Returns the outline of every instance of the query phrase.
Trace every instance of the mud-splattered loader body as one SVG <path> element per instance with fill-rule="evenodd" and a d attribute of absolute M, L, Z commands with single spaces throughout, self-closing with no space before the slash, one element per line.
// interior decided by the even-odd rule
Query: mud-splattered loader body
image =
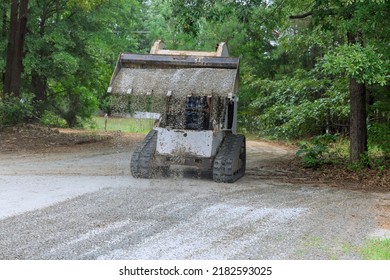
<path fill-rule="evenodd" d="M 134 177 L 149 178 L 157 171 L 167 172 L 171 165 L 184 165 L 195 166 L 203 170 L 212 170 L 214 180 L 220 182 L 233 182 L 244 175 L 246 158 L 245 143 L 245 136 L 236 134 L 237 122 L 237 100 L 239 59 L 229 57 L 225 43 L 219 44 L 216 52 L 176 51 L 163 49 L 162 41 L 156 41 L 149 55 L 124 53 L 120 55 L 108 89 L 109 93 L 122 96 L 126 95 L 131 97 L 128 102 L 136 110 L 131 110 L 131 115 L 135 117 L 156 119 L 156 125 L 134 152 L 131 159 L 131 172 Z"/>

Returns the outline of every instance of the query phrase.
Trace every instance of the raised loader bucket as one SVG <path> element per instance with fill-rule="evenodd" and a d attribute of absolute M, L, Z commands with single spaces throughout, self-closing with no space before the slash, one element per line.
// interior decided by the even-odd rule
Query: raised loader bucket
<path fill-rule="evenodd" d="M 229 57 L 225 43 L 219 44 L 216 52 L 204 52 L 164 50 L 162 41 L 157 41 L 152 48 L 150 54 L 138 54 L 122 53 L 119 57 L 107 91 L 118 98 L 118 115 L 125 115 L 157 118 L 167 111 L 166 104 L 166 99 L 176 100 L 180 103 L 190 96 L 205 96 L 209 98 L 220 97 L 233 98 L 238 88 L 238 77 L 239 59 Z"/>

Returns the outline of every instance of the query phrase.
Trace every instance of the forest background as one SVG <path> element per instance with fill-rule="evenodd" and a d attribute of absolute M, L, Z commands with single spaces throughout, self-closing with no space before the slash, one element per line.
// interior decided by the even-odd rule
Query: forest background
<path fill-rule="evenodd" d="M 35 0 L 1 0 L 0 43 L 0 68 L 2 72 L 0 83 L 0 128 L 26 122 L 37 122 L 42 124 L 72 127 L 82 126 L 99 110 L 110 113 L 111 99 L 107 89 L 119 52 L 147 53 L 156 39 L 162 39 L 169 49 L 212 50 L 218 42 L 227 42 L 231 56 L 240 58 L 239 124 L 241 132 L 263 138 L 280 139 L 307 139 L 300 146 L 299 153 L 308 167 L 328 162 L 332 155 L 329 147 L 338 139 L 349 138 L 348 162 L 370 167 L 369 151 L 381 156 L 381 169 L 389 166 L 390 146 L 390 0 L 219 0 Z"/>

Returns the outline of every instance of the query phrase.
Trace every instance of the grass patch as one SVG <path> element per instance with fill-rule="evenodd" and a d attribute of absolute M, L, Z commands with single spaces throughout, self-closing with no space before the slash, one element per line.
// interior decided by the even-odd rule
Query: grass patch
<path fill-rule="evenodd" d="M 369 240 L 363 248 L 362 251 L 362 255 L 364 259 L 371 260 L 390 260 L 390 239 L 386 239 L 382 240 L 378 239 L 372 239 L 374 240 Z"/>
<path fill-rule="evenodd" d="M 124 118 L 119 118 L 109 117 L 107 120 L 107 126 L 105 126 L 105 117 L 100 117 L 94 116 L 93 120 L 95 123 L 94 129 L 99 130 L 116 131 L 131 132 L 144 133 L 148 133 L 153 127 L 155 120 L 153 119 L 146 119 Z"/>

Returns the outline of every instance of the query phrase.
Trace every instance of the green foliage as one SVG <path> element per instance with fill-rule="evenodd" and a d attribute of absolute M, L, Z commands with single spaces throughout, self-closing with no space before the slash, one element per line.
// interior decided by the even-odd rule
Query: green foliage
<path fill-rule="evenodd" d="M 305 141 L 301 142 L 299 146 L 299 150 L 297 151 L 296 155 L 302 159 L 304 167 L 310 168 L 314 168 L 331 162 L 331 158 L 332 154 L 330 147 L 330 145 L 336 142 L 337 136 L 329 134 L 325 134 L 314 137 L 309 141 Z"/>
<path fill-rule="evenodd" d="M 66 121 L 68 127 L 82 126 L 82 122 L 90 118 L 93 113 L 97 111 L 98 107 L 98 100 L 96 96 L 85 87 L 81 86 L 74 86 L 73 87 L 74 83 L 59 83 L 54 86 L 54 89 L 60 94 L 56 94 L 51 102 L 51 107 L 54 112 L 59 116 Z"/>
<path fill-rule="evenodd" d="M 104 3 L 104 2 L 108 2 L 108 0 L 70 0 L 66 2 L 69 7 L 73 7 L 82 9 L 86 11 L 90 11 L 100 5 Z"/>
<path fill-rule="evenodd" d="M 366 46 L 364 47 L 359 44 L 348 45 L 344 44 L 345 45 L 338 46 L 332 51 L 326 54 L 321 65 L 325 73 L 336 75 L 344 74 L 348 77 L 354 78 L 361 83 L 373 84 L 377 83 L 383 86 L 390 77 L 389 75 L 390 67 L 389 60 L 384 60 L 383 55 L 379 53 L 373 46 Z"/>
<path fill-rule="evenodd" d="M 384 155 L 386 155 L 390 156 L 390 128 L 389 124 L 377 123 L 372 123 L 374 124 L 368 126 L 368 132 L 369 137 L 368 140 L 369 146 L 373 147 L 377 147 L 382 151 Z"/>
<path fill-rule="evenodd" d="M 32 118 L 34 115 L 33 96 L 28 94 L 23 94 L 19 97 L 11 96 L 0 97 L 0 126 L 14 125 L 25 121 Z"/>
<path fill-rule="evenodd" d="M 253 109 L 252 113 L 257 114 L 255 118 L 259 124 L 260 131 L 259 135 L 272 135 L 279 138 L 298 138 L 307 135 L 320 133 L 326 130 L 341 133 L 343 128 L 342 124 L 347 122 L 349 112 L 347 92 L 344 83 L 334 82 L 324 79 L 316 79 L 316 75 L 312 73 L 304 71 L 297 72 L 295 77 L 289 79 L 277 80 L 255 80 L 251 85 L 257 93 L 257 95 L 249 106 Z"/>
<path fill-rule="evenodd" d="M 368 241 L 365 245 L 362 250 L 362 255 L 364 259 L 371 260 L 390 260 L 390 239 L 382 239 L 384 240 L 377 239 L 373 239 Z"/>
<path fill-rule="evenodd" d="M 50 111 L 44 111 L 41 116 L 40 119 L 40 124 L 44 126 L 50 127 L 65 128 L 68 126 L 66 121 L 62 118 L 54 113 Z"/>
<path fill-rule="evenodd" d="M 368 142 L 369 148 L 374 149 L 379 149 L 381 153 L 385 156 L 390 156 L 390 92 L 388 88 L 374 87 L 370 95 L 374 103 L 368 107 L 369 111 L 368 134 Z"/>
<path fill-rule="evenodd" d="M 360 160 L 350 164 L 348 160 L 349 146 L 348 138 L 339 137 L 338 135 L 326 134 L 323 135 L 315 136 L 307 141 L 300 141 L 298 150 L 296 154 L 302 161 L 304 167 L 309 168 L 317 168 L 327 164 L 342 164 L 347 168 L 359 174 L 364 175 L 366 169 L 369 167 L 374 170 L 379 171 L 377 176 L 380 176 L 385 169 L 389 167 L 389 163 L 388 159 L 381 148 L 376 145 L 370 145 L 367 153 L 362 154 Z"/>
<path fill-rule="evenodd" d="M 369 2 L 373 2 L 378 4 L 383 3 L 386 1 L 384 0 L 341 0 L 341 2 L 346 4 L 349 5 L 353 4 L 354 3 L 360 3 Z"/>
<path fill-rule="evenodd" d="M 368 152 L 366 152 L 361 155 L 359 160 L 353 162 L 348 164 L 347 167 L 348 168 L 353 171 L 358 173 L 368 169 L 366 168 L 371 166 L 371 160 L 369 156 Z"/>
<path fill-rule="evenodd" d="M 125 51 L 137 51 L 140 38 L 136 38 L 131 34 L 140 27 L 142 22 L 142 1 L 107 0 L 85 1 L 80 0 L 68 1 L 64 0 L 56 1 L 39 0 L 31 4 L 29 16 L 29 32 L 26 37 L 26 55 L 24 59 L 24 80 L 25 90 L 33 93 L 39 101 L 40 107 L 39 113 L 49 110 L 67 120 L 68 126 L 74 126 L 80 121 L 89 117 L 97 108 L 98 100 L 105 100 L 107 87 L 119 53 Z"/>

